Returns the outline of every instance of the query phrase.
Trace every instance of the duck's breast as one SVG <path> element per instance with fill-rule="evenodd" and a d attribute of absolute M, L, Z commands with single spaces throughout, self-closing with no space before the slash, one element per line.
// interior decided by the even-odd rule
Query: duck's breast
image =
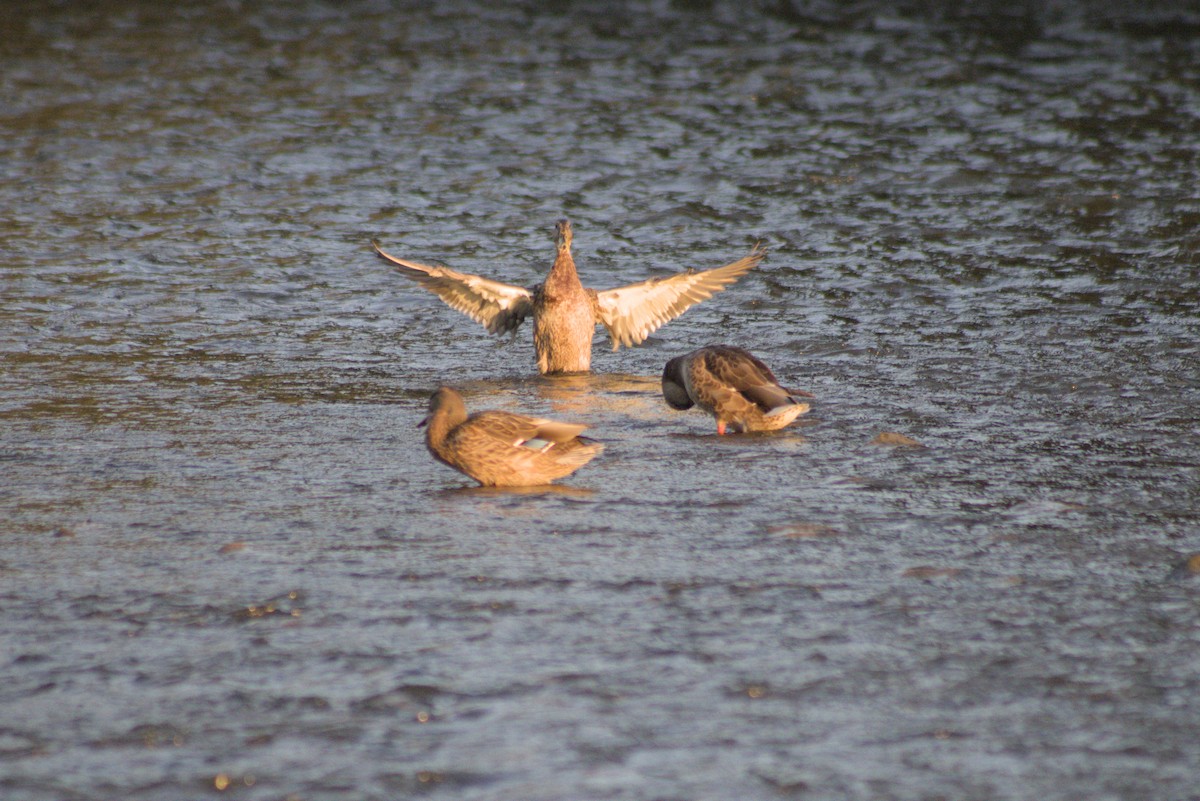
<path fill-rule="evenodd" d="M 540 373 L 575 372 L 587 372 L 590 368 L 591 347 L 595 328 L 595 320 L 591 302 L 583 290 L 577 293 L 549 297 L 542 295 L 535 301 L 534 324 L 534 341 Z"/>

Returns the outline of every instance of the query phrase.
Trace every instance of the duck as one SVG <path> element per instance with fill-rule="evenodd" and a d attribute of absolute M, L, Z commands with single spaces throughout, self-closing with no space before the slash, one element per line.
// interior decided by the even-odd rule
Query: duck
<path fill-rule="evenodd" d="M 555 226 L 556 259 L 542 284 L 526 288 L 440 266 L 427 265 L 388 254 L 375 240 L 371 243 L 378 256 L 395 266 L 404 275 L 437 295 L 443 302 L 483 325 L 490 334 L 514 334 L 526 317 L 533 317 L 533 341 L 539 374 L 590 372 L 593 334 L 598 323 L 606 328 L 614 351 L 641 343 L 653 332 L 695 304 L 723 290 L 761 262 L 767 251 L 756 245 L 747 256 L 718 268 L 700 271 L 690 270 L 601 291 L 584 288 L 578 275 L 571 251 L 573 236 L 570 220 L 560 219 Z"/>
<path fill-rule="evenodd" d="M 704 347 L 671 359 L 666 363 L 662 376 L 662 393 L 668 405 L 675 410 L 685 410 L 697 406 L 715 417 L 719 436 L 729 432 L 762 432 L 782 429 L 810 409 L 810 403 L 798 401 L 795 396 L 812 397 L 811 393 L 784 389 L 766 364 L 748 351 L 736 346 L 718 344 Z"/>
<path fill-rule="evenodd" d="M 561 422 L 497 410 L 483 411 L 468 415 L 464 399 L 458 391 L 443 385 L 431 395 L 427 415 L 419 425 L 426 428 L 426 446 L 435 459 L 463 473 L 486 487 L 523 487 L 545 485 L 573 473 L 603 451 L 604 444 L 579 436 L 587 425 Z"/>

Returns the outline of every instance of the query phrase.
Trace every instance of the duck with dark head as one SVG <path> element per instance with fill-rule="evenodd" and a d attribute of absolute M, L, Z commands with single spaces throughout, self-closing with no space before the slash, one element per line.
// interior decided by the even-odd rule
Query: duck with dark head
<path fill-rule="evenodd" d="M 662 377 L 662 393 L 668 405 L 675 410 L 686 410 L 698 406 L 716 418 L 718 435 L 730 432 L 761 432 L 781 429 L 809 410 L 811 404 L 797 400 L 795 396 L 812 397 L 811 393 L 784 389 L 766 364 L 745 349 L 728 345 L 711 345 L 671 359 L 665 366 Z"/>

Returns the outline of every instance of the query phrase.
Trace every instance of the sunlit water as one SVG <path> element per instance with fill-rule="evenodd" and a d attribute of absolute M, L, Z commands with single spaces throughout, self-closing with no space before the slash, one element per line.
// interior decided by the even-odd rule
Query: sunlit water
<path fill-rule="evenodd" d="M 818 3 L 753 12 L 732 4 L 562 4 L 486 10 L 469 5 L 190 3 L 183 8 L 119 3 L 10 4 L 0 51 L 0 292 L 0 794 L 6 799 L 348 799 L 1055 799 L 1194 798 L 1200 754 L 1200 581 L 1175 566 L 1200 547 L 1200 174 L 1200 16 L 1180 2 L 1117 12 L 1107 4 Z M 571 217 L 583 281 L 597 289 L 734 259 L 761 240 L 771 251 L 763 268 L 656 333 L 644 347 L 612 353 L 598 336 L 592 377 L 537 378 L 528 331 L 499 342 L 371 256 L 372 237 L 396 253 L 531 286 L 551 264 L 554 220 Z M 485 491 L 429 458 L 415 426 L 439 383 L 459 385 L 472 408 L 505 408 L 589 423 L 606 453 L 553 490 Z M 657 391 L 663 362 L 711 340 L 748 346 L 815 401 L 803 423 L 779 435 L 717 438 L 710 418 L 668 410 Z M 873 444 L 885 431 L 912 437 L 922 448 Z"/>

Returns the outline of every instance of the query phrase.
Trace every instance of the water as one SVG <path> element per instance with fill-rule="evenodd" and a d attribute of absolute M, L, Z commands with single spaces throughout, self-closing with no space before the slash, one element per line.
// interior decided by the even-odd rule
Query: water
<path fill-rule="evenodd" d="M 1174 568 L 1200 546 L 1200 280 L 1200 16 L 1183 4 L 906 4 L 867 2 L 743 8 L 716 4 L 421 5 L 204 2 L 174 11 L 137 3 L 13 4 L 0 51 L 0 230 L 4 255 L 0 333 L 0 790 L 6 799 L 262 799 L 1195 798 L 1200 580 Z M 592 377 L 537 378 L 527 328 L 511 343 L 495 340 L 372 257 L 371 238 L 398 254 L 529 286 L 549 268 L 555 219 L 573 219 L 583 281 L 597 289 L 735 259 L 760 240 L 772 250 L 762 269 L 662 329 L 642 348 L 613 353 L 598 339 Z M 607 451 L 553 491 L 485 491 L 430 459 L 414 426 L 438 383 L 460 386 L 470 404 L 588 421 Z M 776 436 L 717 438 L 707 417 L 669 411 L 657 393 L 664 361 L 711 340 L 747 346 L 816 400 L 804 423 Z M 919 449 L 872 444 L 885 431 L 913 437 Z"/>

